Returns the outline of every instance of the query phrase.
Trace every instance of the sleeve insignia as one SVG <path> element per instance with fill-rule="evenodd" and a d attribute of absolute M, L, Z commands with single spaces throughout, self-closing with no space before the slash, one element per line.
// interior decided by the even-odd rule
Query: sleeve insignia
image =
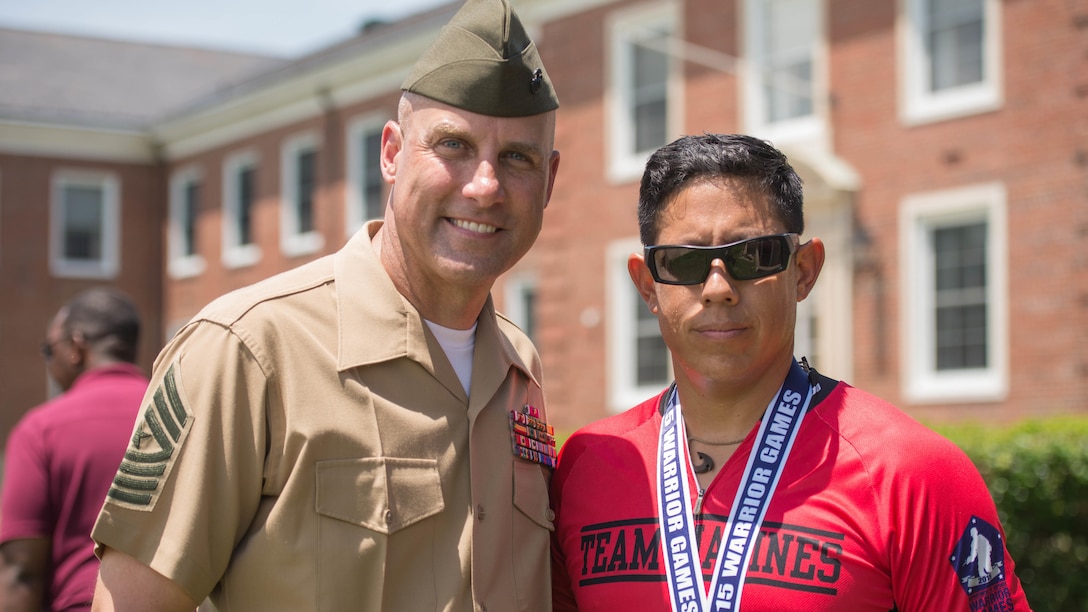
<path fill-rule="evenodd" d="M 969 523 L 964 530 L 949 559 L 969 600 L 970 610 L 978 612 L 996 612 L 1012 609 L 1012 597 L 1005 575 L 1005 546 L 1001 533 L 995 526 L 976 516 L 971 516 Z"/>
<path fill-rule="evenodd" d="M 161 483 L 173 465 L 177 450 L 185 439 L 193 421 L 193 416 L 184 404 L 175 374 L 175 365 L 170 366 L 135 427 L 131 440 L 107 496 L 109 501 L 138 510 L 151 510 L 158 497 Z"/>

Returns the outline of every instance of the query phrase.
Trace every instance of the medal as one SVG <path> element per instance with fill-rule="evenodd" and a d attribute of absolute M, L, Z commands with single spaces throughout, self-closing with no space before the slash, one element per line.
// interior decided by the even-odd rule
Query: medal
<path fill-rule="evenodd" d="M 802 367 L 795 362 L 782 386 L 765 411 L 727 522 L 725 535 L 722 539 L 708 591 L 704 590 L 691 498 L 688 470 L 696 471 L 691 462 L 675 382 L 668 393 L 659 434 L 657 482 L 658 520 L 670 600 L 674 611 L 738 610 L 753 545 L 805 414 L 811 405 L 813 390 Z"/>
<path fill-rule="evenodd" d="M 527 404 L 520 411 L 511 409 L 509 418 L 513 451 L 515 456 L 553 468 L 557 462 L 557 454 L 553 428 L 542 419 L 538 409 Z"/>

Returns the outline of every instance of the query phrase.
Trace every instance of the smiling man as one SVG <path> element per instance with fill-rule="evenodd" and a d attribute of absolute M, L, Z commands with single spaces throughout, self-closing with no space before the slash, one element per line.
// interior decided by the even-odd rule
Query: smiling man
<path fill-rule="evenodd" d="M 709 135 L 684 137 L 652 154 L 642 179 L 638 222 L 645 251 L 628 258 L 629 275 L 659 325 L 672 357 L 675 382 L 654 399 L 576 432 L 564 445 L 552 486 L 556 525 L 553 549 L 556 610 L 719 611 L 986 612 L 1030 610 L 1006 549 L 995 506 L 976 468 L 958 448 L 882 400 L 819 373 L 793 357 L 797 304 L 811 293 L 824 262 L 824 247 L 818 237 L 803 241 L 802 183 L 782 153 L 765 142 L 745 135 Z"/>
<path fill-rule="evenodd" d="M 93 532 L 103 563 L 94 605 L 99 610 L 190 610 L 207 597 L 220 610 L 550 610 L 548 481 L 555 454 L 531 452 L 517 440 L 546 435 L 539 355 L 525 334 L 493 311 L 491 284 L 529 250 L 540 230 L 560 159 L 553 145 L 557 99 L 532 42 L 506 0 L 468 0 L 405 80 L 397 119 L 383 129 L 380 169 L 391 189 L 385 219 L 365 225 L 338 253 L 221 298 L 200 312 L 159 355 L 142 418 Z"/>

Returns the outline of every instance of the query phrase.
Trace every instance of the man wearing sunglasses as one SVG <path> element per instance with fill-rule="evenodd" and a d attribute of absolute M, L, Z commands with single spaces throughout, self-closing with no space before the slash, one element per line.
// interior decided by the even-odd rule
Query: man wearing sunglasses
<path fill-rule="evenodd" d="M 40 349 L 49 375 L 64 393 L 27 413 L 12 431 L 6 444 L 0 526 L 0 599 L 4 610 L 66 610 L 90 606 L 99 566 L 90 533 L 127 445 L 148 381 L 135 363 L 140 329 L 138 310 L 126 296 L 111 288 L 95 287 L 76 295 L 56 313 L 49 325 Z"/>
<path fill-rule="evenodd" d="M 658 323 L 673 360 L 675 382 L 660 394 L 622 414 L 582 428 L 564 443 L 552 484 L 554 605 L 556 610 L 811 611 L 986 611 L 1030 609 L 1007 551 L 995 506 L 976 468 L 960 450 L 886 402 L 819 373 L 793 357 L 797 304 L 811 293 L 824 262 L 824 244 L 816 237 L 803 242 L 802 184 L 783 154 L 765 142 L 742 134 L 683 137 L 657 151 L 649 160 L 641 184 L 638 219 L 645 253 L 630 255 L 628 267 L 632 280 Z"/>

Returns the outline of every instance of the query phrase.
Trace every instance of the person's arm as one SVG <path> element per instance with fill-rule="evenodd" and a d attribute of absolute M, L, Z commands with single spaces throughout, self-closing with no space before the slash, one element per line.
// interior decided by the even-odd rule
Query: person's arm
<path fill-rule="evenodd" d="M 877 483 L 878 490 L 885 491 L 891 513 L 884 523 L 893 526 L 891 578 L 896 609 L 905 612 L 996 610 L 1031 612 L 1030 606 L 1015 570 L 1015 564 L 1005 545 L 1006 539 L 997 510 L 985 482 L 972 462 L 963 451 L 941 436 L 915 433 L 904 435 L 901 447 L 881 438 L 881 447 L 896 453 L 895 473 L 882 475 Z M 972 548 L 980 546 L 977 550 L 972 560 Z"/>
<path fill-rule="evenodd" d="M 50 538 L 27 538 L 7 541 L 0 545 L 0 599 L 3 603 L 3 612 L 37 612 L 43 609 L 49 570 L 49 559 L 51 542 Z"/>
<path fill-rule="evenodd" d="M 106 548 L 102 554 L 101 564 L 91 612 L 129 611 L 136 612 L 193 612 L 198 605 L 180 586 L 136 559 L 124 553 Z"/>

